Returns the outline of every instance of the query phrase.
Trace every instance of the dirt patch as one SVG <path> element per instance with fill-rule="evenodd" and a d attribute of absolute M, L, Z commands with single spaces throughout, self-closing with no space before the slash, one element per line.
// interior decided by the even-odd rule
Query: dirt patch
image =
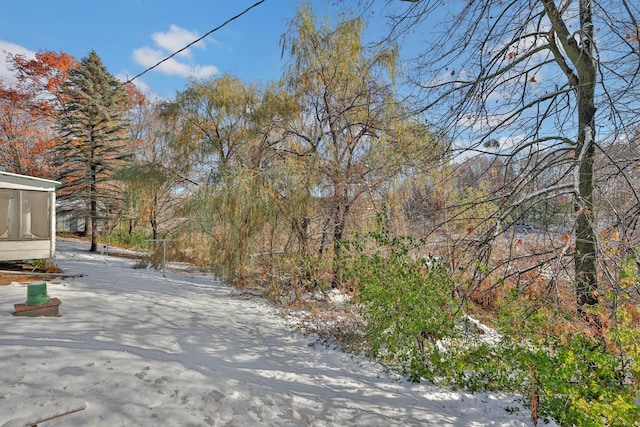
<path fill-rule="evenodd" d="M 31 264 L 17 263 L 0 263 L 0 286 L 6 286 L 13 282 L 26 283 L 36 281 L 41 281 L 45 280 L 45 277 L 52 278 L 51 273 L 57 273 L 61 271 L 55 266 L 54 266 L 47 270 L 36 268 Z"/>
<path fill-rule="evenodd" d="M 27 283 L 37 281 L 44 281 L 45 277 L 38 275 L 18 275 L 7 273 L 0 273 L 0 286 L 4 286 L 8 285 L 13 282 L 23 283 Z"/>

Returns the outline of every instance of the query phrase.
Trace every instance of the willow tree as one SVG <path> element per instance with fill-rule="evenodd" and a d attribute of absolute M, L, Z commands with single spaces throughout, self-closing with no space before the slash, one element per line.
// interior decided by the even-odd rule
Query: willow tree
<path fill-rule="evenodd" d="M 209 259 L 220 274 L 234 277 L 249 261 L 249 256 L 256 251 L 262 230 L 274 223 L 274 216 L 279 207 L 272 181 L 273 153 L 270 147 L 278 140 L 281 133 L 275 131 L 277 119 L 284 114 L 277 89 L 270 87 L 265 88 L 246 84 L 239 78 L 227 75 L 218 78 L 192 82 L 186 90 L 179 94 L 174 102 L 165 106 L 164 118 L 174 121 L 176 131 L 172 149 L 191 165 L 191 179 L 199 184 L 185 205 L 186 215 L 190 218 L 189 225 L 195 236 L 206 236 L 209 247 Z"/>
<path fill-rule="evenodd" d="M 392 24 L 391 39 L 405 36 L 415 42 L 419 31 L 425 36 L 420 41 L 423 47 L 410 73 L 411 82 L 420 90 L 420 107 L 451 136 L 457 148 L 478 153 L 489 152 L 516 166 L 521 173 L 490 202 L 499 202 L 499 207 L 487 220 L 493 223 L 493 232 L 485 236 L 483 242 L 489 249 L 502 232 L 518 221 L 527 210 L 551 200 L 570 196 L 573 201 L 573 213 L 559 231 L 573 232 L 573 239 L 561 241 L 545 252 L 546 261 L 555 261 L 557 266 L 565 265 L 562 257 L 571 256 L 576 298 L 579 309 L 598 303 L 599 225 L 605 220 L 597 213 L 598 181 L 594 179 L 597 152 L 606 154 L 608 144 L 627 141 L 639 122 L 637 116 L 640 51 L 638 43 L 640 10 L 637 3 L 624 0 L 600 2 L 592 0 L 566 1 L 541 0 L 515 1 L 479 1 L 442 4 L 431 0 L 414 0 L 409 2 L 387 1 Z M 491 150 L 492 141 L 500 142 L 500 149 Z M 639 201 L 637 193 L 631 190 L 635 205 Z M 544 176 L 545 186 L 534 185 Z"/>
<path fill-rule="evenodd" d="M 384 189 L 393 183 L 395 178 L 413 168 L 427 167 L 440 153 L 428 129 L 423 123 L 407 119 L 406 111 L 393 94 L 393 81 L 398 51 L 394 48 L 367 49 L 362 42 L 364 23 L 362 19 L 346 19 L 333 26 L 327 22 L 318 25 L 309 4 L 300 8 L 283 39 L 283 46 L 290 55 L 285 77 L 290 90 L 298 101 L 300 114 L 296 119 L 286 124 L 288 141 L 292 155 L 305 159 L 309 174 L 313 176 L 312 189 L 315 198 L 326 200 L 326 212 L 318 249 L 321 255 L 326 246 L 331 247 L 335 261 L 340 257 L 340 242 L 346 238 L 356 204 L 366 197 L 374 209 Z"/>
<path fill-rule="evenodd" d="M 98 209 L 99 201 L 106 207 L 114 195 L 109 193 L 106 188 L 106 183 L 112 179 L 112 172 L 130 158 L 130 150 L 126 143 L 128 100 L 127 94 L 122 85 L 108 71 L 95 51 L 91 51 L 88 56 L 82 59 L 77 67 L 70 69 L 61 89 L 62 108 L 56 120 L 56 127 L 61 137 L 61 142 L 54 147 L 57 159 L 60 165 L 60 179 L 63 183 L 62 192 L 65 197 L 82 199 L 87 204 L 91 230 L 91 251 L 97 250 L 98 222 L 102 214 Z"/>
<path fill-rule="evenodd" d="M 254 103 L 252 91 L 241 79 L 230 75 L 225 75 L 219 78 L 191 82 L 185 90 L 177 95 L 176 100 L 164 106 L 164 116 L 175 121 L 177 125 L 176 146 L 179 153 L 195 161 L 202 167 L 200 181 L 204 183 L 212 183 L 219 179 L 227 167 L 239 161 L 237 154 L 244 141 L 248 138 L 249 127 L 248 120 L 250 110 L 246 110 Z"/>

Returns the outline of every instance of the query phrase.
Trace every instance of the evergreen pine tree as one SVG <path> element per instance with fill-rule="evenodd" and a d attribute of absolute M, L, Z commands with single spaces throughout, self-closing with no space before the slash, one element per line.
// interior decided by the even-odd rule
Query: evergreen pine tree
<path fill-rule="evenodd" d="M 56 121 L 56 127 L 61 135 L 61 142 L 54 148 L 61 167 L 61 174 L 59 178 L 63 183 L 61 197 L 83 199 L 87 208 L 86 230 L 91 232 L 91 251 L 97 251 L 97 227 L 100 214 L 99 203 L 107 207 L 109 195 L 107 183 L 111 178 L 111 173 L 126 161 L 129 152 L 126 142 L 128 123 L 126 115 L 128 110 L 128 97 L 122 85 L 108 71 L 95 51 L 91 51 L 88 56 L 82 59 L 78 67 L 70 70 L 61 91 L 62 109 Z"/>

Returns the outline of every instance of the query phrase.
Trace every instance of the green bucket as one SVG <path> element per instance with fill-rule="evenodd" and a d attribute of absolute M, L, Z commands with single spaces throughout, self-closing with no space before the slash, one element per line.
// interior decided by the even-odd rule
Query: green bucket
<path fill-rule="evenodd" d="M 37 305 L 41 305 L 46 303 L 50 300 L 47 295 L 46 282 L 33 282 L 28 284 L 27 291 L 27 298 L 26 305 L 30 306 Z"/>

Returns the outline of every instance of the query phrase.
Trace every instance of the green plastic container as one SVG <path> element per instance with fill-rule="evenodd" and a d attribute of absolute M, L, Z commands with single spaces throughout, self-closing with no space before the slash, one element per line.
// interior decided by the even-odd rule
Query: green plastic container
<path fill-rule="evenodd" d="M 41 305 L 46 303 L 50 300 L 47 295 L 46 282 L 33 282 L 28 284 L 27 291 L 27 298 L 26 305 L 30 306 L 37 305 Z"/>

